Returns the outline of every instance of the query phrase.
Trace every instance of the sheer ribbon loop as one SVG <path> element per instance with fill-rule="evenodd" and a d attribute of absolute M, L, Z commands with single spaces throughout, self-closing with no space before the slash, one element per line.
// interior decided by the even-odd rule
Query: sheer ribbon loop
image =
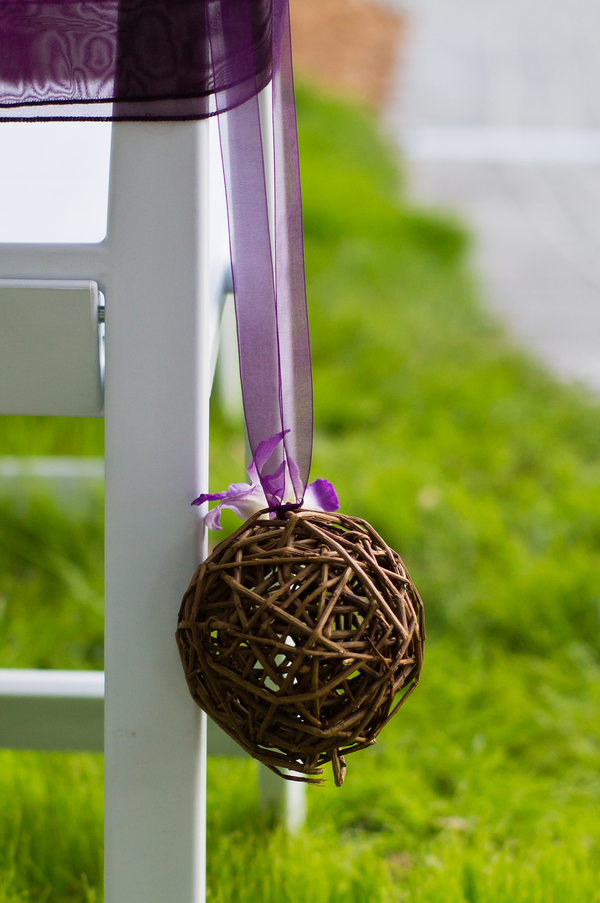
<path fill-rule="evenodd" d="M 269 509 L 283 510 L 302 503 L 308 479 L 312 452 L 312 384 L 304 269 L 301 203 L 288 0 L 0 0 L 0 120 L 106 119 L 115 120 L 163 120 L 200 119 L 219 113 L 219 124 L 226 191 L 244 409 L 249 441 L 255 462 L 262 442 L 280 436 L 267 458 L 256 466 Z M 273 91 L 272 140 L 274 151 L 274 236 L 271 235 L 258 95 L 272 79 Z"/>

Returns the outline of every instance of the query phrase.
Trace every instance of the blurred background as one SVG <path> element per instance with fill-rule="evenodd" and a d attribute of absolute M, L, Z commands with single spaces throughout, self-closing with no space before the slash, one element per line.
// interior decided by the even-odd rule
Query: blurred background
<path fill-rule="evenodd" d="M 561 377 L 580 379 L 597 390 L 600 385 L 600 272 L 598 258 L 600 178 L 599 10 L 590 0 L 540 2 L 536 0 L 379 0 L 373 3 L 360 0 L 297 0 L 293 4 L 297 66 L 325 86 L 370 105 L 404 154 L 409 195 L 421 203 L 458 212 L 474 233 L 473 261 L 486 301 L 516 337 Z"/>
<path fill-rule="evenodd" d="M 426 603 L 428 639 L 422 683 L 373 748 L 350 759 L 345 787 L 309 787 L 307 828 L 293 838 L 259 808 L 255 762 L 211 759 L 209 785 L 209 900 L 239 903 L 593 903 L 600 900 L 600 612 L 599 315 L 600 103 L 596 89 L 600 11 L 588 0 L 478 0 L 292 0 L 308 295 L 315 388 L 315 450 L 312 476 L 333 480 L 345 512 L 365 517 L 401 553 Z M 0 663 L 5 667 L 98 668 L 102 666 L 102 508 L 95 489 L 84 504 L 68 508 L 43 492 L 9 497 L 7 478 L 0 477 Z M 101 898 L 101 757 L 0 751 L 0 903 L 97 903 Z M 109 128 L 98 124 L 57 132 L 12 124 L 0 130 L 1 240 L 98 240 L 104 235 Z M 5 417 L 0 421 L 0 457 L 101 457 L 101 421 Z M 217 383 L 211 406 L 211 491 L 243 478 L 243 426 Z M 40 169 L 33 185 L 30 165 L 43 139 L 46 158 L 53 144 L 65 167 L 52 185 Z M 90 170 L 69 170 L 69 155 L 85 146 Z"/>

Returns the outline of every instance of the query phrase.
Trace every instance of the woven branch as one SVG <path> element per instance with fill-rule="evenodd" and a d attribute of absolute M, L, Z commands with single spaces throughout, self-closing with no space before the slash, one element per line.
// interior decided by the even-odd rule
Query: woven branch
<path fill-rule="evenodd" d="M 296 773 L 281 776 L 316 784 L 325 764 L 331 760 L 336 784 L 342 785 L 346 768 L 344 755 L 372 745 L 380 731 L 400 707 L 419 681 L 423 657 L 424 619 L 421 599 L 398 554 L 389 548 L 366 521 L 344 515 L 302 510 L 288 513 L 284 519 L 267 518 L 265 511 L 253 516 L 221 544 L 197 570 L 182 601 L 176 637 L 188 685 L 195 702 L 247 752 L 280 775 L 283 768 Z"/>

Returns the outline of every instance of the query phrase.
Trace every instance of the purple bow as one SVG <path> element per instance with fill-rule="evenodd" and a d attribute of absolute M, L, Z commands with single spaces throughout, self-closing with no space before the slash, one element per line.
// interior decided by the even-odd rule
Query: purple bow
<path fill-rule="evenodd" d="M 245 419 L 254 465 L 253 486 L 260 484 L 270 510 L 303 503 L 312 456 L 312 381 L 303 256 L 302 217 L 288 0 L 0 0 L 0 119 L 87 119 L 162 120 L 197 119 L 227 111 L 226 121 L 219 117 L 227 201 Z M 270 231 L 258 95 L 271 79 L 273 88 L 274 206 L 274 237 Z"/>
<path fill-rule="evenodd" d="M 260 443 L 256 454 L 247 471 L 252 483 L 235 483 L 230 485 L 227 491 L 202 494 L 191 503 L 198 506 L 208 501 L 220 501 L 205 517 L 205 525 L 212 530 L 221 530 L 221 511 L 226 508 L 233 510 L 236 515 L 244 520 L 261 510 L 269 507 L 263 485 L 273 477 L 263 475 L 262 483 L 259 477 L 259 472 L 271 456 L 273 451 L 283 440 L 283 435 L 279 434 Z M 337 495 L 332 484 L 323 479 L 317 479 L 308 485 L 304 494 L 303 505 L 307 509 L 331 512 L 338 510 L 339 506 Z M 300 507 L 295 501 L 297 497 L 297 488 L 289 484 L 278 512 L 282 514 L 282 509 Z M 294 473 L 293 463 L 288 473 Z"/>

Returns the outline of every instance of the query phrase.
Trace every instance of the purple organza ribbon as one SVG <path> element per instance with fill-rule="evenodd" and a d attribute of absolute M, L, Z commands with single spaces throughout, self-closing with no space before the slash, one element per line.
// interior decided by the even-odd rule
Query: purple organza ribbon
<path fill-rule="evenodd" d="M 219 121 L 226 189 L 244 407 L 249 442 L 268 506 L 274 510 L 301 505 L 308 479 L 312 452 L 312 381 L 304 273 L 301 203 L 288 0 L 0 0 L 0 120 L 108 119 L 113 120 L 159 120 L 196 119 L 227 112 Z M 270 228 L 258 94 L 273 79 L 274 237 Z M 267 460 L 257 454 L 262 442 L 280 436 Z"/>
<path fill-rule="evenodd" d="M 257 91 L 246 101 L 239 83 L 217 95 L 217 111 L 229 110 L 227 117 L 219 119 L 229 221 L 233 280 L 236 308 L 243 402 L 249 443 L 255 462 L 260 442 L 279 435 L 283 437 L 259 468 L 259 476 L 269 507 L 274 509 L 301 504 L 308 480 L 312 450 L 312 380 L 304 269 L 301 201 L 288 1 L 273 0 L 272 26 L 274 186 L 274 228 L 275 268 L 272 263 L 272 249 L 259 106 Z M 224 53 L 219 38 L 247 44 L 252 40 L 250 7 L 241 3 L 221 4 L 221 15 L 227 10 L 230 18 L 223 18 L 220 29 L 209 24 L 211 54 L 217 59 Z"/>
<path fill-rule="evenodd" d="M 271 0 L 0 0 L 0 119 L 54 120 L 58 119 L 155 120 L 202 119 L 214 112 L 214 97 L 236 85 L 245 99 L 265 86 L 271 78 Z M 247 10 L 251 20 L 250 33 L 243 32 L 239 40 L 229 31 L 227 41 L 211 41 L 209 46 L 208 23 L 218 30 L 222 8 L 224 22 L 229 11 Z"/>

